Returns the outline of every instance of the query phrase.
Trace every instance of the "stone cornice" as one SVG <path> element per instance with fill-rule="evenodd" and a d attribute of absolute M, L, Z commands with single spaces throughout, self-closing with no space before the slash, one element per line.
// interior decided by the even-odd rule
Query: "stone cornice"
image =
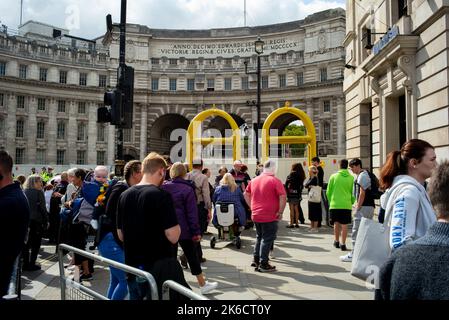
<path fill-rule="evenodd" d="M 382 73 L 388 68 L 390 64 L 395 64 L 398 58 L 402 55 L 414 55 L 418 47 L 419 36 L 399 35 L 393 39 L 376 55 L 372 54 L 362 68 L 366 73 L 368 75 L 374 76 Z"/>

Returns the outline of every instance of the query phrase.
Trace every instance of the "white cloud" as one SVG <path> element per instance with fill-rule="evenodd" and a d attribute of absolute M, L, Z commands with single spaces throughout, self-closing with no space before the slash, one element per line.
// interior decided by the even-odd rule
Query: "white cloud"
<path fill-rule="evenodd" d="M 244 20 L 243 14 L 244 0 L 153 0 L 128 0 L 127 17 L 128 22 L 146 25 L 152 28 L 181 29 L 201 29 L 239 27 L 243 26 Z M 62 27 L 71 27 L 71 33 L 75 35 L 92 38 L 105 33 L 105 17 L 108 13 L 112 14 L 114 22 L 120 22 L 120 0 L 49 0 L 45 1 L 37 0 L 24 0 L 24 21 L 36 20 Z M 247 0 L 247 25 L 251 26 L 277 23 L 302 19 L 312 13 L 332 8 L 345 6 L 345 0 Z M 1 0 L 0 5 L 0 21 L 13 29 L 17 29 L 20 13 L 20 0 Z M 79 25 L 76 24 L 76 17 L 73 17 L 75 7 L 79 10 Z"/>

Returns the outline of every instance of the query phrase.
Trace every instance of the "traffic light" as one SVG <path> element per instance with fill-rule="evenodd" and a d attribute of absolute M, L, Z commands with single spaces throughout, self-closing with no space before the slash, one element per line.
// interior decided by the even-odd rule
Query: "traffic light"
<path fill-rule="evenodd" d="M 122 88 L 123 92 L 123 100 L 122 107 L 123 105 L 122 114 L 122 119 L 121 128 L 125 128 L 128 129 L 132 128 L 133 116 L 133 104 L 134 82 L 134 68 L 127 66 L 125 66 L 125 78 L 124 83 Z"/>

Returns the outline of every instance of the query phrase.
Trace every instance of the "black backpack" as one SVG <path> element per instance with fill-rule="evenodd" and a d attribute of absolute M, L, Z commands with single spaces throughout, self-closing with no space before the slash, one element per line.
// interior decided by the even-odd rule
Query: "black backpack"
<path fill-rule="evenodd" d="M 375 199 L 380 199 L 380 198 L 383 193 L 379 188 L 379 181 L 377 177 L 373 173 L 368 170 L 366 170 L 369 175 L 371 181 L 370 192 L 372 198 Z"/>

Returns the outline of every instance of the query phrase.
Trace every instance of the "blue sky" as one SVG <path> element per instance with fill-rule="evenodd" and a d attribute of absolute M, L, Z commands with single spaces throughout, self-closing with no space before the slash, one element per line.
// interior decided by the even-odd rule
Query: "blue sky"
<path fill-rule="evenodd" d="M 129 23 L 136 23 L 149 26 L 153 28 L 182 29 L 201 29 L 235 27 L 244 26 L 244 0 L 128 0 L 128 10 L 127 15 Z M 69 29 L 71 34 L 83 37 L 92 38 L 102 35 L 105 31 L 105 17 L 108 13 L 112 14 L 114 23 L 120 21 L 120 0 L 24 0 L 24 14 L 23 21 L 35 20 L 44 22 Z M 270 24 L 302 19 L 306 16 L 315 12 L 338 7 L 345 8 L 345 0 L 247 0 L 247 26 Z M 0 22 L 15 30 L 19 24 L 20 10 L 20 0 L 0 0 Z"/>

